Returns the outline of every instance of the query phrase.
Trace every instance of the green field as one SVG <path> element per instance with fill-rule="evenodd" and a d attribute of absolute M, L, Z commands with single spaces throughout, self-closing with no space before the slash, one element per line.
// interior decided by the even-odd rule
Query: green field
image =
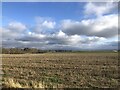
<path fill-rule="evenodd" d="M 3 82 L 3 88 L 50 88 L 116 88 L 118 85 L 118 54 L 116 53 L 104 53 L 100 52 L 102 53 L 54 53 L 34 54 L 3 54 L 2 57 L 3 77 L 2 84 Z"/>

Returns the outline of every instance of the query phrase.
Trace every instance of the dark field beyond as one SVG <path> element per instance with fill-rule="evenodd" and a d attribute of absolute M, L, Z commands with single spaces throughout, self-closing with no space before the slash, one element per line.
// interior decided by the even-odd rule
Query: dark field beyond
<path fill-rule="evenodd" d="M 3 78 L 2 83 L 3 81 L 3 87 L 9 88 L 7 87 L 16 88 L 116 88 L 118 85 L 118 54 L 116 53 L 46 53 L 44 54 L 4 54 L 2 55 L 2 59 L 3 65 L 2 63 L 3 71 Z"/>

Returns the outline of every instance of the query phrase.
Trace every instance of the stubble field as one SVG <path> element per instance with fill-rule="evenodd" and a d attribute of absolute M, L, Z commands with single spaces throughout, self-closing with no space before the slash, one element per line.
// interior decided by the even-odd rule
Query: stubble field
<path fill-rule="evenodd" d="M 116 53 L 46 53 L 42 54 L 3 54 L 2 57 L 2 63 L 3 79 L 2 77 L 3 88 L 114 88 L 118 87 L 118 78 L 119 80 L 118 71 L 118 54 Z"/>

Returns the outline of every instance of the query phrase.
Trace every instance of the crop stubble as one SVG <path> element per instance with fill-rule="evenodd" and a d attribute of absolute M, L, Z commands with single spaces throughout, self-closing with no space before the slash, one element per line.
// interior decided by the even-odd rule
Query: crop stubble
<path fill-rule="evenodd" d="M 86 88 L 90 87 L 107 88 L 114 88 L 118 86 L 118 54 L 116 53 L 47 53 L 43 54 L 4 54 L 2 55 L 2 59 L 3 65 L 2 63 L 3 71 L 4 73 L 2 83 L 3 81 L 3 87 L 22 88 L 49 88 L 47 87 L 54 88 Z"/>

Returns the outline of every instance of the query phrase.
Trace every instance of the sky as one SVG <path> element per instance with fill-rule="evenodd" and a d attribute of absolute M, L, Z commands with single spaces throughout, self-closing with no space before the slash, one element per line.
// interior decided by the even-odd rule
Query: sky
<path fill-rule="evenodd" d="M 6 48 L 23 48 L 27 47 L 32 48 L 36 48 L 46 50 L 53 50 L 57 49 L 66 50 L 110 50 L 117 49 L 118 47 L 118 3 L 112 2 L 3 2 L 2 5 L 2 28 L 1 26 L 0 31 L 2 34 L 2 46 Z"/>

